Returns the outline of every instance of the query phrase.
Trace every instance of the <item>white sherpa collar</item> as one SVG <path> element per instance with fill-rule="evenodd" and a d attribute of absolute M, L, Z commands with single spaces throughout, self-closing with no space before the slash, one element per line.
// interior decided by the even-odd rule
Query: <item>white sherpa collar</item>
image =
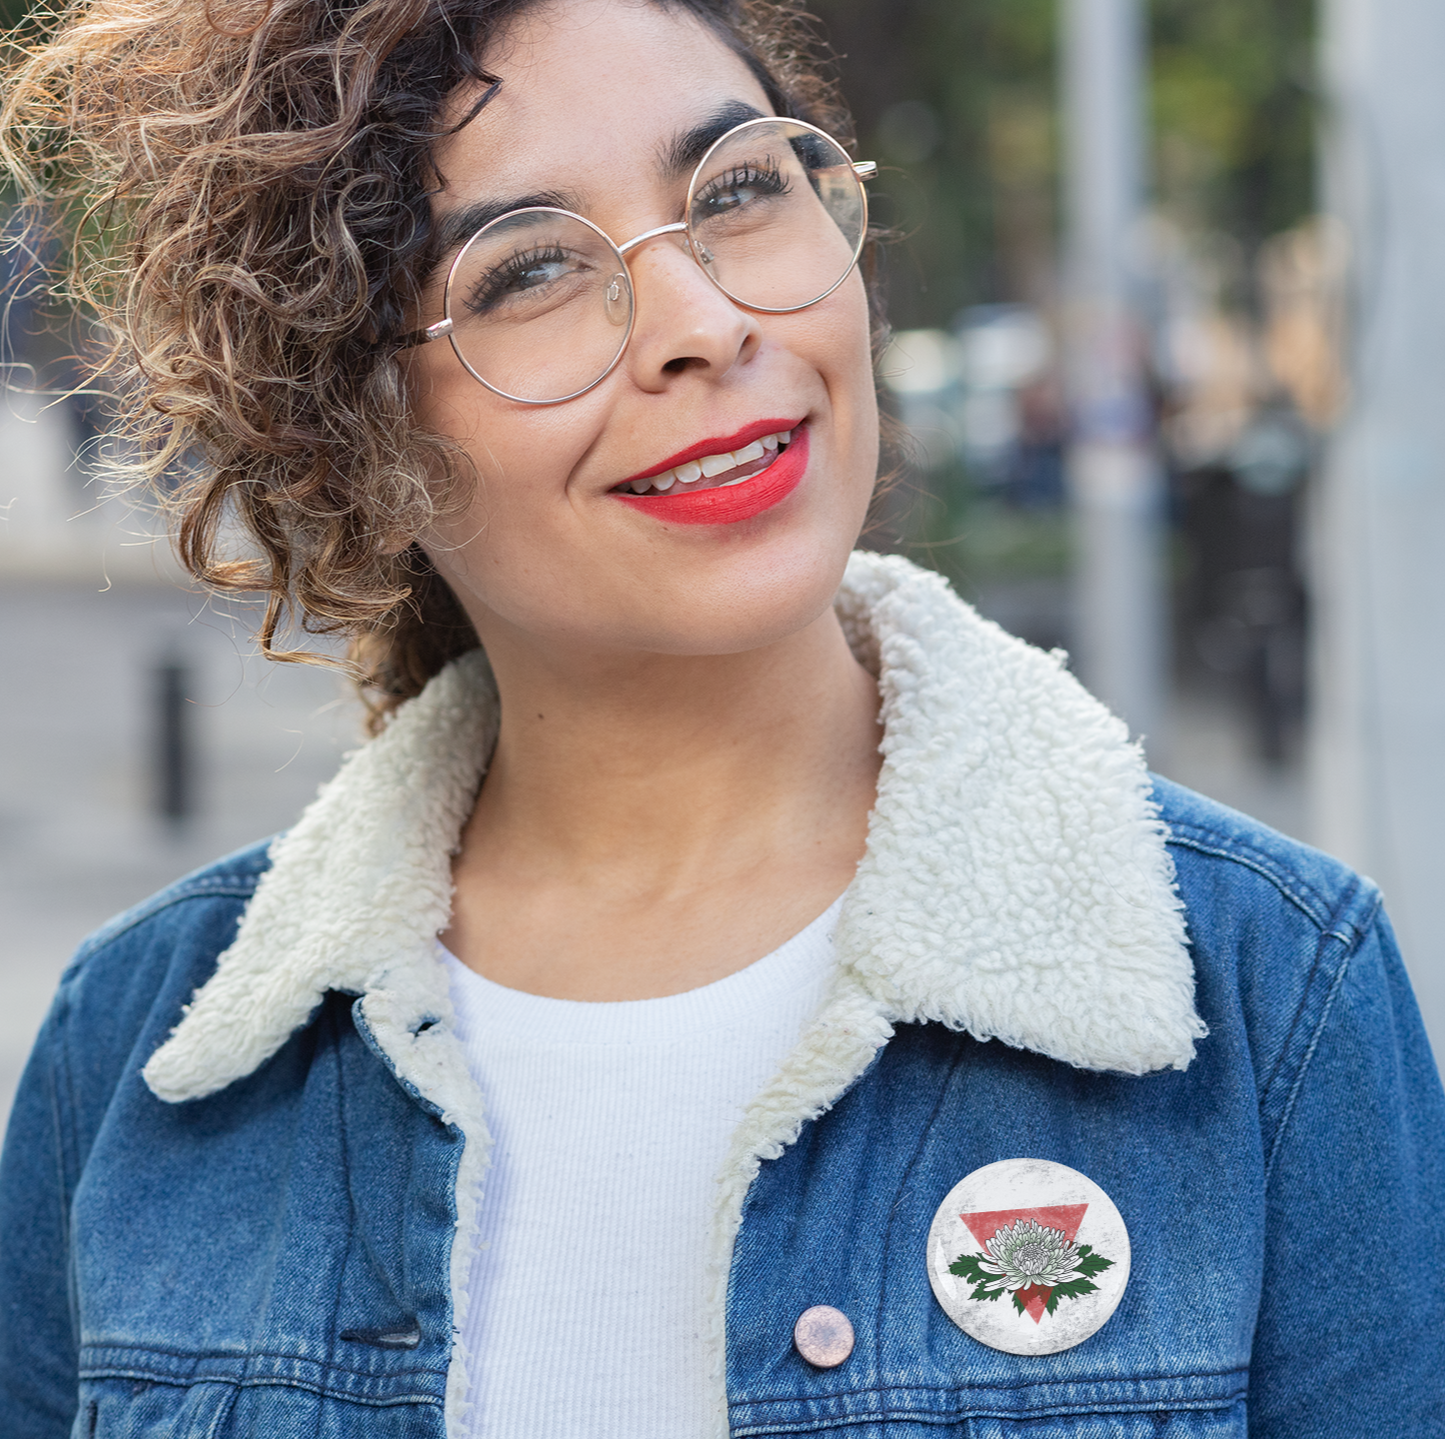
<path fill-rule="evenodd" d="M 854 652 L 881 678 L 884 764 L 866 852 L 844 909 L 837 937 L 841 958 L 897 1021 L 936 1021 L 1082 1067 L 1136 1073 L 1187 1066 L 1205 1029 L 1194 1011 L 1193 972 L 1163 827 L 1152 802 L 1142 753 L 1119 722 L 1066 671 L 1062 660 L 1013 638 L 959 601 L 943 580 L 898 558 L 857 556 L 836 602 Z"/>
<path fill-rule="evenodd" d="M 1204 1029 L 1193 1008 L 1193 973 L 1162 826 L 1154 816 L 1142 755 L 1116 720 L 1052 657 L 1010 637 L 957 599 L 942 579 L 898 557 L 856 553 L 835 603 L 855 654 L 880 678 L 885 732 L 878 796 L 864 859 L 846 899 L 837 936 L 841 962 L 895 1021 L 937 1021 L 1085 1068 L 1137 1073 L 1186 1066 Z M 497 696 L 483 657 L 475 653 L 450 666 L 371 743 L 352 756 L 292 830 L 280 839 L 232 946 L 144 1072 L 156 1095 L 172 1102 L 202 1097 L 255 1070 L 303 1024 L 329 988 L 359 993 L 369 1020 L 395 1008 L 399 1028 L 449 1017 L 444 971 L 433 965 L 432 941 L 449 918 L 451 857 L 496 733 Z"/>

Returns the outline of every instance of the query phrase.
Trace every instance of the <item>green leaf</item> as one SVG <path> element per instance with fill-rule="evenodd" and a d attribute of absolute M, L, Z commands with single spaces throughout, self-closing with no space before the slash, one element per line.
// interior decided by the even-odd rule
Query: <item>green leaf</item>
<path fill-rule="evenodd" d="M 950 1273 L 960 1276 L 973 1283 L 986 1282 L 997 1278 L 982 1269 L 979 1264 L 980 1256 L 962 1255 L 949 1266 Z"/>
<path fill-rule="evenodd" d="M 989 1301 L 998 1299 L 1005 1291 L 1001 1286 L 995 1289 L 990 1289 L 987 1284 L 981 1283 L 975 1287 L 969 1299 Z"/>
<path fill-rule="evenodd" d="M 1011 1298 L 1017 1313 L 1021 1316 L 1025 1313 L 1026 1307 L 1022 1298 L 1023 1290 L 1013 1292 Z"/>
<path fill-rule="evenodd" d="M 1085 1277 L 1054 1286 L 1047 1308 L 1050 1315 L 1054 1312 L 1056 1300 L 1074 1298 L 1098 1291 L 1098 1286 Z"/>
<path fill-rule="evenodd" d="M 1080 1251 L 1080 1257 L 1078 1268 L 1084 1275 L 1090 1278 L 1112 1267 L 1115 1262 L 1093 1252 L 1089 1246 L 1081 1246 Z"/>

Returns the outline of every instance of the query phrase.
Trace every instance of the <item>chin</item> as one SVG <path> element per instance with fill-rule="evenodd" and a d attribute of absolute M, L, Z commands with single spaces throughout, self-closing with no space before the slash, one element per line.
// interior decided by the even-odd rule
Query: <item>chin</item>
<path fill-rule="evenodd" d="M 757 549 L 731 548 L 702 567 L 690 567 L 674 579 L 655 578 L 651 596 L 665 596 L 664 606 L 648 606 L 649 622 L 624 628 L 629 637 L 620 645 L 665 655 L 698 656 L 737 654 L 769 646 L 806 629 L 831 607 L 855 540 L 852 535 L 831 538 L 779 539 L 780 544 Z"/>

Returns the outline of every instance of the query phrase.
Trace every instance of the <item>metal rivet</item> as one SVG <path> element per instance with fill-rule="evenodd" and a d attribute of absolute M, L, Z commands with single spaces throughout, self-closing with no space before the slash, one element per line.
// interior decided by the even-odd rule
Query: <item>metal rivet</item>
<path fill-rule="evenodd" d="M 847 1360 L 853 1351 L 855 1340 L 853 1328 L 847 1316 L 834 1307 L 821 1305 L 809 1308 L 798 1318 L 794 1330 L 794 1341 L 799 1354 L 809 1363 L 819 1368 L 833 1368 Z"/>

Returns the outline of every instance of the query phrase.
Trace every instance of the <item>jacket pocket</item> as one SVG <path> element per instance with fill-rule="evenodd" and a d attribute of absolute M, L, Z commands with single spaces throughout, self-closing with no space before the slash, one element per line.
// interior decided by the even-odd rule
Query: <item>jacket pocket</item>
<path fill-rule="evenodd" d="M 1241 1370 L 1212 1375 L 1163 1375 L 1152 1377 L 1042 1382 L 1008 1387 L 972 1382 L 945 1388 L 910 1385 L 892 1385 L 733 1403 L 729 1413 L 734 1436 L 890 1439 L 923 1438 L 1036 1439 L 1065 1438 L 1242 1438 L 1247 1436 L 1247 1373 Z"/>
<path fill-rule="evenodd" d="M 235 1383 L 208 1381 L 182 1387 L 123 1377 L 83 1379 L 80 1383 L 79 1406 L 71 1438 L 213 1438 L 223 1433 L 239 1387 Z"/>
<path fill-rule="evenodd" d="M 965 1422 L 964 1438 L 995 1439 L 1034 1439 L 1057 1438 L 1116 1439 L 1180 1438 L 1195 1439 L 1244 1438 L 1248 1434 L 1245 1402 L 1240 1401 L 1228 1407 L 1196 1409 L 1167 1408 L 1096 1413 L 1075 1413 L 1037 1418 L 975 1416 Z"/>
<path fill-rule="evenodd" d="M 389 1357 L 392 1368 L 360 1369 L 374 1351 L 346 1345 L 342 1362 L 321 1352 L 194 1354 L 155 1347 L 111 1343 L 83 1347 L 80 1364 L 80 1405 L 72 1429 L 72 1438 L 432 1438 L 445 1436 L 444 1373 Z"/>

